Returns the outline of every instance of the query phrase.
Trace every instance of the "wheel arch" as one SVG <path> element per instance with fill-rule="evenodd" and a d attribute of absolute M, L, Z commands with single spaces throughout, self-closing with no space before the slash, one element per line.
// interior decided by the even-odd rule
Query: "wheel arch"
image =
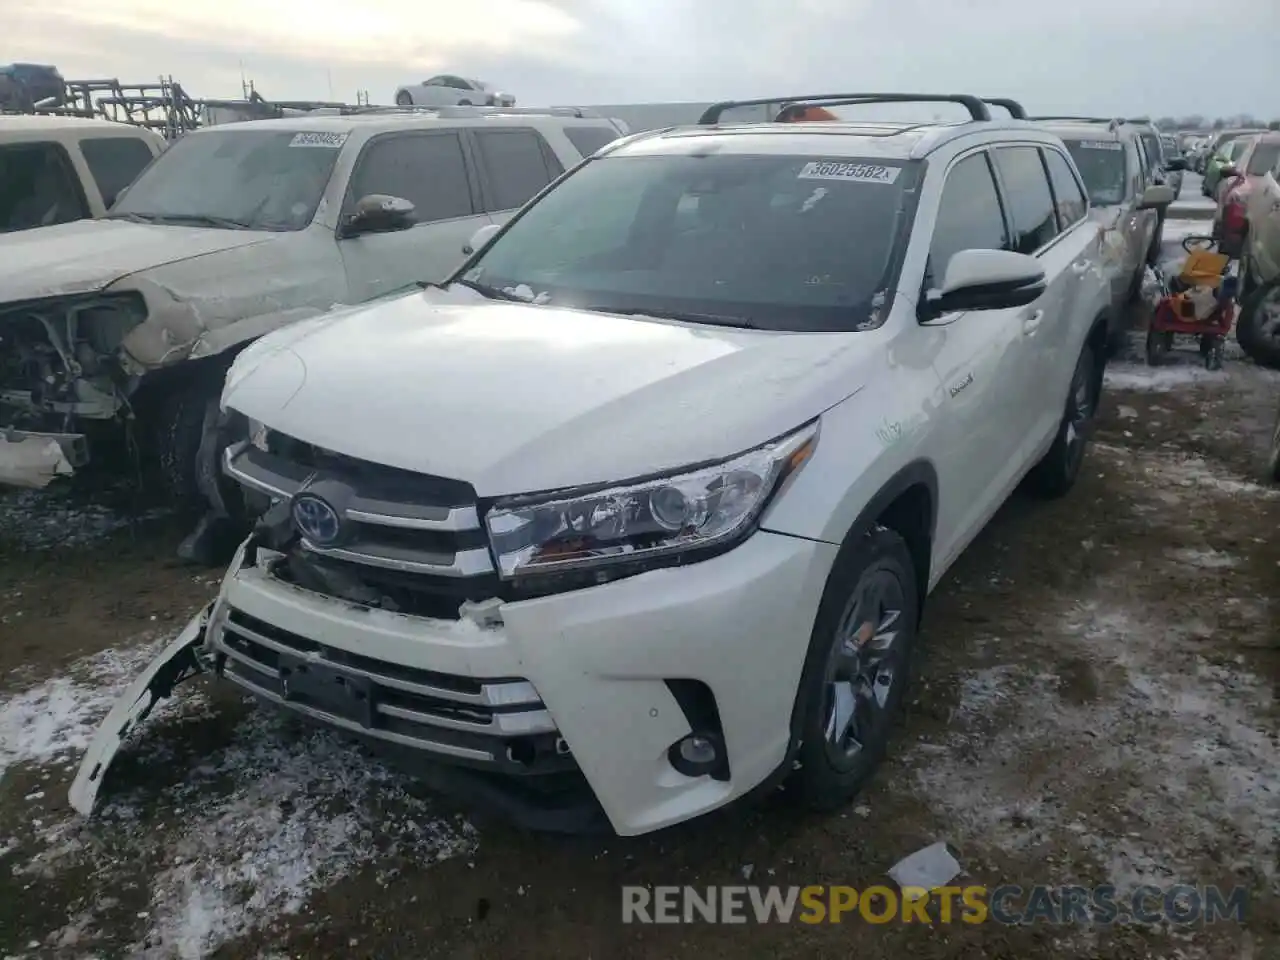
<path fill-rule="evenodd" d="M 916 573 L 919 607 L 922 611 L 931 576 L 932 550 L 936 533 L 939 498 L 939 482 L 936 468 L 931 461 L 921 458 L 907 464 L 890 477 L 868 501 L 856 517 L 841 543 L 841 553 L 850 550 L 875 527 L 882 526 L 894 530 L 907 544 Z"/>

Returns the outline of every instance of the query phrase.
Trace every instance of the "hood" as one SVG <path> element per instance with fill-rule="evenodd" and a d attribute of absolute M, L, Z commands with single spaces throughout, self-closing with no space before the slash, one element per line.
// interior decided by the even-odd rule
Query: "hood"
<path fill-rule="evenodd" d="M 0 236 L 0 300 L 12 301 L 101 290 L 128 275 L 178 261 L 270 241 L 280 234 L 264 232 L 134 223 L 122 220 L 83 220 Z"/>
<path fill-rule="evenodd" d="M 223 396 L 224 404 L 287 435 L 351 456 L 417 472 L 469 481 L 481 496 L 525 493 L 586 484 L 615 482 L 737 454 L 799 426 L 858 390 L 864 380 L 857 367 L 866 358 L 884 358 L 884 331 L 808 334 L 746 331 L 487 300 L 470 293 L 430 291 L 311 320 L 260 340 L 232 367 Z"/>

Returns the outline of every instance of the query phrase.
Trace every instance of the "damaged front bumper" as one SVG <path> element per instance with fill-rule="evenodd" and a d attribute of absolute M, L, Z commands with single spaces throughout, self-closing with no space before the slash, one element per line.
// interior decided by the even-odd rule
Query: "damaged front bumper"
<path fill-rule="evenodd" d="M 650 832 L 723 806 L 768 781 L 789 756 L 795 694 L 816 607 L 838 546 L 760 531 L 731 552 L 677 569 L 654 570 L 609 583 L 526 600 L 494 601 L 470 618 L 467 604 L 456 621 L 398 613 L 319 593 L 289 581 L 289 555 L 266 548 L 255 533 L 239 550 L 214 605 L 191 623 L 126 693 L 104 725 L 72 788 L 75 808 L 88 813 L 104 772 L 122 738 L 174 684 L 202 667 L 265 702 L 401 755 L 427 785 L 536 828 L 576 833 L 603 826 L 625 836 Z M 685 775 L 669 759 L 678 743 L 705 731 L 722 745 L 724 765 L 716 774 Z"/>
<path fill-rule="evenodd" d="M 70 803 L 75 810 L 85 816 L 91 814 L 104 777 L 123 741 L 134 728 L 148 717 L 158 702 L 170 695 L 176 685 L 205 670 L 206 665 L 200 656 L 212 607 L 211 603 L 193 618 L 184 629 L 125 690 L 100 726 L 85 756 L 69 791 Z"/>
<path fill-rule="evenodd" d="M 55 433 L 41 433 L 12 429 L 0 429 L 0 484 L 33 489 L 44 488 L 58 477 L 70 475 L 88 461 L 88 449 L 85 437 L 79 434 Z"/>

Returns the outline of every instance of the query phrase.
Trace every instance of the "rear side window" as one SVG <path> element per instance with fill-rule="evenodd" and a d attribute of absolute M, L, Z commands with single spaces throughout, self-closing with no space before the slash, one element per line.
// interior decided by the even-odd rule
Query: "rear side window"
<path fill-rule="evenodd" d="M 1260 176 L 1264 175 L 1275 166 L 1280 159 L 1280 143 L 1260 143 L 1255 148 L 1250 158 L 1246 173 L 1253 176 Z"/>
<path fill-rule="evenodd" d="M 534 129 L 510 129 L 477 131 L 475 135 L 490 190 L 490 209 L 494 211 L 513 209 L 521 206 L 564 170 Z"/>
<path fill-rule="evenodd" d="M 376 140 L 365 151 L 353 173 L 349 195 L 351 204 L 370 194 L 383 194 L 402 198 L 414 203 L 416 222 L 426 223 L 473 215 L 475 211 L 461 142 L 457 133 L 399 135 Z"/>
<path fill-rule="evenodd" d="M 1014 237 L 1013 249 L 1017 252 L 1031 254 L 1050 242 L 1058 233 L 1053 200 L 1045 170 L 1038 148 L 1028 147 L 1001 147 L 994 151 L 996 165 L 1003 183 L 1013 223 Z"/>
<path fill-rule="evenodd" d="M 602 147 L 619 138 L 620 134 L 613 128 L 609 126 L 568 126 L 562 129 L 565 135 L 583 157 L 590 156 Z"/>
<path fill-rule="evenodd" d="M 1057 150 L 1047 149 L 1043 153 L 1050 178 L 1060 228 L 1064 229 L 1084 218 L 1087 207 L 1085 195 L 1066 158 Z"/>
<path fill-rule="evenodd" d="M 153 158 L 152 151 L 144 141 L 136 137 L 89 138 L 80 142 L 80 149 L 106 206 L 110 206 L 118 196 L 138 175 Z"/>
<path fill-rule="evenodd" d="M 52 143 L 29 143 L 0 146 L 0 234 L 79 220 L 89 216 L 89 211 L 69 157 L 60 145 Z"/>
<path fill-rule="evenodd" d="M 1009 245 L 1000 201 L 986 153 L 980 153 L 964 158 L 951 169 L 944 184 L 931 244 L 925 284 L 926 288 L 939 288 L 944 281 L 947 265 L 954 254 L 964 249 L 1008 249 Z"/>

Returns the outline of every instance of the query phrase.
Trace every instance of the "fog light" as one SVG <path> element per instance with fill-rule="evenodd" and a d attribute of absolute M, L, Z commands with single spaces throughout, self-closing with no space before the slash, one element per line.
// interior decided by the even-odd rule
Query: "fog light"
<path fill-rule="evenodd" d="M 680 739 L 669 748 L 668 755 L 669 761 L 678 772 L 687 776 L 696 777 L 710 775 L 714 776 L 725 768 L 723 743 L 719 737 L 713 734 L 694 732 Z"/>

